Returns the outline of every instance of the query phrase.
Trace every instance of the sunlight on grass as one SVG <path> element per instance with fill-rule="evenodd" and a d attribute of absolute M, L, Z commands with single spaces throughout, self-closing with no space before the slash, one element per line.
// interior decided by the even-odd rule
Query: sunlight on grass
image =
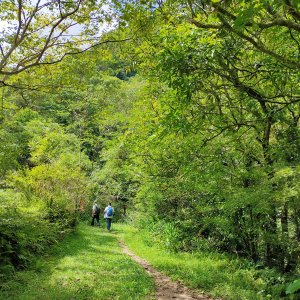
<path fill-rule="evenodd" d="M 158 245 L 151 243 L 151 238 L 146 233 L 133 228 L 127 225 L 118 224 L 116 228 L 121 236 L 132 251 L 139 256 L 149 261 L 153 266 L 167 274 L 175 280 L 181 280 L 191 288 L 197 289 L 202 292 L 207 292 L 214 296 L 223 297 L 223 299 L 242 300 L 254 300 L 263 299 L 259 292 L 263 289 L 263 283 L 261 279 L 256 279 L 253 273 L 249 270 L 240 268 L 238 262 L 231 260 L 223 255 L 215 253 L 202 253 L 198 254 L 182 253 L 172 253 L 165 251 Z"/>
<path fill-rule="evenodd" d="M 145 273 L 143 269 L 134 262 L 128 257 L 123 254 L 118 244 L 117 237 L 112 233 L 106 233 L 99 229 L 81 225 L 76 233 L 72 234 L 52 250 L 51 254 L 37 261 L 36 265 L 31 270 L 17 273 L 14 280 L 6 283 L 0 294 L 0 299 L 102 299 L 144 299 L 153 293 L 154 286 L 151 278 Z"/>

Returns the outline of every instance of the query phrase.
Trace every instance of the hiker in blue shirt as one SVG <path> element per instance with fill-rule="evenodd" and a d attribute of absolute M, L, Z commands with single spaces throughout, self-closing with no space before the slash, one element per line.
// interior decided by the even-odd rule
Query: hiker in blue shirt
<path fill-rule="evenodd" d="M 114 212 L 114 210 L 112 206 L 111 207 L 111 203 L 109 203 L 109 205 L 105 208 L 104 213 L 104 217 L 106 221 L 107 229 L 109 231 L 110 231 L 112 219 Z"/>
<path fill-rule="evenodd" d="M 94 201 L 94 204 L 92 208 L 92 220 L 91 225 L 94 226 L 94 222 L 96 218 L 97 225 L 100 227 L 100 219 L 99 221 L 100 209 L 98 205 L 97 206 L 97 201 Z"/>

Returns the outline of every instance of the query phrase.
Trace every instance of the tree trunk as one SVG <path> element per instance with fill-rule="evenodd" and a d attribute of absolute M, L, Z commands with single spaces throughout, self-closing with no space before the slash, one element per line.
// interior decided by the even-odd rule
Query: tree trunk
<path fill-rule="evenodd" d="M 288 237 L 288 204 L 289 203 L 285 202 L 281 212 L 281 227 L 283 239 L 284 238 Z"/>

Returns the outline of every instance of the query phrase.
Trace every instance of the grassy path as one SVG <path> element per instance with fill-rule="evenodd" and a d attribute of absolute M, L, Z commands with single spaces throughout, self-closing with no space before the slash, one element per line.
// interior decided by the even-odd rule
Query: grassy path
<path fill-rule="evenodd" d="M 257 273 L 254 269 L 249 269 L 242 264 L 242 261 L 230 259 L 225 255 L 214 253 L 205 252 L 201 253 L 171 253 L 166 251 L 155 242 L 146 232 L 140 231 L 130 226 L 123 224 L 116 224 L 115 228 L 117 228 L 119 237 L 120 235 L 127 246 L 138 256 L 148 261 L 155 269 L 160 271 L 169 276 L 174 280 L 178 280 L 191 289 L 209 294 L 216 298 L 220 298 L 228 300 L 263 300 L 268 299 L 277 300 L 281 299 L 280 296 L 272 295 L 263 295 L 262 292 L 266 287 L 266 283 Z"/>
<path fill-rule="evenodd" d="M 266 287 L 266 283 L 255 270 L 246 268 L 237 260 L 228 259 L 226 256 L 214 253 L 171 253 L 164 250 L 148 236 L 147 232 L 142 232 L 127 225 L 121 224 L 113 224 L 113 231 L 109 233 L 102 229 L 81 224 L 76 232 L 71 234 L 58 244 L 46 255 L 37 261 L 31 270 L 17 272 L 14 279 L 0 285 L 0 299 L 29 300 L 35 299 L 50 300 L 96 299 L 123 300 L 132 300 L 155 299 L 155 288 L 154 279 L 144 271 L 153 267 L 152 275 L 155 279 L 158 293 L 160 279 L 154 274 L 157 270 L 170 276 L 173 280 L 182 282 L 199 296 L 203 291 L 215 297 L 230 300 L 257 300 L 270 299 L 274 300 L 281 299 L 279 294 L 267 295 L 262 293 Z M 128 247 L 132 257 L 136 255 L 150 263 L 145 262 L 144 269 L 124 253 L 117 239 L 122 239 Z M 210 297 L 202 295 L 205 300 Z M 186 297 L 176 299 L 191 299 Z M 172 294 L 175 289 L 171 289 Z M 177 292 L 177 296 L 181 293 Z"/>
<path fill-rule="evenodd" d="M 204 294 L 197 291 L 192 291 L 190 290 L 180 282 L 172 280 L 169 276 L 167 276 L 163 273 L 156 270 L 145 260 L 136 255 L 121 241 L 122 249 L 123 247 L 124 253 L 128 255 L 135 261 L 144 268 L 145 271 L 154 279 L 156 288 L 156 300 L 168 300 L 172 299 L 183 300 L 212 300 L 214 299 Z"/>
<path fill-rule="evenodd" d="M 119 299 L 151 299 L 154 291 L 154 285 L 153 281 L 145 271 L 130 258 L 124 254 L 118 243 L 117 236 L 112 233 L 107 233 L 102 229 L 92 227 L 84 225 L 80 225 L 77 232 L 70 235 L 62 242 L 55 246 L 51 253 L 38 260 L 31 270 L 16 273 L 15 279 L 6 283 L 0 291 L 0 299 L 18 299 L 22 300 L 41 299 L 45 300 L 50 299 Z"/>

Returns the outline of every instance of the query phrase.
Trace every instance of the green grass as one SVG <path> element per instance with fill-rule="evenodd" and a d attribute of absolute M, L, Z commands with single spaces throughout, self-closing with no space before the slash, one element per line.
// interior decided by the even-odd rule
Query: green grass
<path fill-rule="evenodd" d="M 132 251 L 141 257 L 149 261 L 153 266 L 167 274 L 175 280 L 180 280 L 189 287 L 224 299 L 237 300 L 283 299 L 278 296 L 281 288 L 273 281 L 269 281 L 272 291 L 270 296 L 265 292 L 268 282 L 268 278 L 275 280 L 277 275 L 270 270 L 269 276 L 259 276 L 264 274 L 250 267 L 246 267 L 243 261 L 216 253 L 200 253 L 196 254 L 184 253 L 171 253 L 165 250 L 145 231 L 140 231 L 130 226 L 122 224 L 113 224 L 113 231 L 109 233 L 101 229 L 81 224 L 76 232 L 69 235 L 50 250 L 32 266 L 30 270 L 17 272 L 14 278 L 0 284 L 0 299 L 28 300 L 35 299 L 49 300 L 54 299 L 122 299 L 126 300 L 135 299 L 154 299 L 154 285 L 153 281 L 142 268 L 123 253 L 116 238 L 121 237 Z"/>
<path fill-rule="evenodd" d="M 245 262 L 240 260 L 231 258 L 228 256 L 216 253 L 200 253 L 196 254 L 186 253 L 171 253 L 163 249 L 161 246 L 154 242 L 153 238 L 145 231 L 139 231 L 127 225 L 117 224 L 117 229 L 127 245 L 134 253 L 150 262 L 156 268 L 176 280 L 180 280 L 189 287 L 209 294 L 215 297 L 221 297 L 224 299 L 238 300 L 283 299 L 277 294 L 269 295 L 264 291 L 267 286 L 267 280 L 259 276 L 257 271 L 253 268 L 245 266 Z"/>
<path fill-rule="evenodd" d="M 128 299 L 152 299 L 154 288 L 154 284 L 151 278 L 145 273 L 143 269 L 124 254 L 118 244 L 117 237 L 113 230 L 110 234 L 102 229 L 81 224 L 76 232 L 71 234 L 58 244 L 42 258 L 37 260 L 35 265 L 30 270 L 17 272 L 13 279 L 1 284 L 0 299 L 41 299 L 45 300 L 50 299 Z"/>

